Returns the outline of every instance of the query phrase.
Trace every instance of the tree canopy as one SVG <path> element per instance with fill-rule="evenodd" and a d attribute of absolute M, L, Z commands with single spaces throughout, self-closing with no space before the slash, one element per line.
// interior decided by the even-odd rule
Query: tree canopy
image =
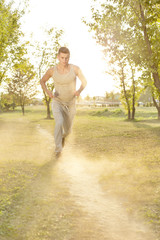
<path fill-rule="evenodd" d="M 147 79 L 151 79 L 158 91 L 160 91 L 160 4 L 158 0 L 152 0 L 148 1 L 144 0 L 105 0 L 98 8 L 96 4 L 92 9 L 92 18 L 90 22 L 83 21 L 89 26 L 89 29 L 95 33 L 95 37 L 98 43 L 103 46 L 104 54 L 110 57 L 110 64 L 114 70 L 114 74 L 118 73 L 118 75 L 121 80 L 121 85 L 123 80 L 123 93 L 126 93 L 125 97 L 126 99 L 128 90 L 124 88 L 128 83 L 128 79 L 132 79 L 132 91 L 132 99 L 135 98 L 136 91 L 140 83 L 135 80 L 136 75 L 134 74 L 138 71 L 146 77 L 145 81 L 141 81 L 145 84 L 147 83 Z M 98 3 L 99 1 L 95 0 L 92 2 Z M 130 70 L 128 71 L 129 68 L 126 66 L 130 66 Z M 127 75 L 130 73 L 130 77 Z M 147 76 L 151 76 L 151 78 Z"/>
<path fill-rule="evenodd" d="M 6 4 L 5 0 L 1 0 L 0 3 L 0 85 L 3 79 L 4 80 L 11 63 L 15 57 L 15 52 L 19 51 L 18 46 L 20 37 L 23 35 L 21 30 L 20 27 L 20 20 L 24 12 L 19 10 L 12 7 L 12 2 Z"/>
<path fill-rule="evenodd" d="M 14 68 L 14 72 L 13 77 L 9 84 L 8 85 L 8 92 L 16 97 L 16 101 L 17 105 L 20 105 L 22 109 L 22 113 L 24 114 L 24 108 L 26 104 L 30 102 L 37 92 L 37 90 L 36 83 L 34 79 L 35 73 L 33 69 L 33 67 L 30 63 L 28 59 L 21 59 L 21 61 L 20 63 L 15 65 Z"/>

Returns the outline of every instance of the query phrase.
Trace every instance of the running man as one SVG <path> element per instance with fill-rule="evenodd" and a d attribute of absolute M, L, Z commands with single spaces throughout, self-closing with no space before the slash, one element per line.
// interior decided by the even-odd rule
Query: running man
<path fill-rule="evenodd" d="M 47 93 L 49 97 L 53 99 L 52 102 L 52 110 L 55 121 L 54 137 L 55 141 L 55 151 L 56 157 L 59 157 L 61 153 L 64 146 L 66 136 L 71 132 L 72 125 L 75 113 L 76 113 L 76 106 L 75 108 L 76 99 L 80 94 L 86 86 L 87 82 L 80 68 L 70 63 L 69 65 L 70 53 L 69 49 L 65 47 L 61 47 L 58 52 L 58 56 L 57 56 L 59 63 L 55 66 L 49 69 L 45 74 L 40 81 L 43 90 Z M 48 90 L 45 83 L 52 77 L 53 78 L 55 90 L 54 94 Z M 77 76 L 81 82 L 80 88 L 76 91 L 76 80 Z"/>

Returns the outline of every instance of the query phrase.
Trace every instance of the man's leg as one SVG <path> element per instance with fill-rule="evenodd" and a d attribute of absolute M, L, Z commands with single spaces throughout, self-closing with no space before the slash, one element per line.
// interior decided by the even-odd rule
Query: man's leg
<path fill-rule="evenodd" d="M 55 152 L 57 153 L 62 151 L 62 145 L 63 129 L 63 125 L 64 121 L 63 116 L 63 109 L 60 103 L 59 103 L 54 100 L 53 99 L 52 106 L 52 110 L 55 121 L 54 137 L 55 141 Z"/>
<path fill-rule="evenodd" d="M 64 132 L 63 137 L 64 137 L 68 136 L 71 132 L 73 123 L 73 121 L 75 114 L 75 105 L 74 105 L 70 107 L 65 107 L 64 111 L 63 112 L 63 116 L 64 120 L 63 124 Z"/>

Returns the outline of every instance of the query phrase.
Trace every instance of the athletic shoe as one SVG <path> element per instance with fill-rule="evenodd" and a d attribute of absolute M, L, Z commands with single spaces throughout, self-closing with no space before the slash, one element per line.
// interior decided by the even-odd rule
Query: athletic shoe
<path fill-rule="evenodd" d="M 55 155 L 57 159 L 61 156 L 61 152 L 56 152 Z"/>

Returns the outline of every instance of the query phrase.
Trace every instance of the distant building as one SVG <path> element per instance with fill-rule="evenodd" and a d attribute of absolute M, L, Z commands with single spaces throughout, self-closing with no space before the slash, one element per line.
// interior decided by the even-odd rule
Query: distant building
<path fill-rule="evenodd" d="M 106 97 L 102 96 L 95 96 L 91 98 L 92 97 L 88 98 L 83 99 L 85 100 L 82 99 L 75 104 L 78 106 L 85 106 L 92 107 L 90 106 L 97 107 L 112 107 L 117 106 L 117 107 L 121 105 L 121 103 L 119 99 L 120 98 L 120 94 L 115 94 L 115 95 L 114 99 L 106 99 Z"/>

